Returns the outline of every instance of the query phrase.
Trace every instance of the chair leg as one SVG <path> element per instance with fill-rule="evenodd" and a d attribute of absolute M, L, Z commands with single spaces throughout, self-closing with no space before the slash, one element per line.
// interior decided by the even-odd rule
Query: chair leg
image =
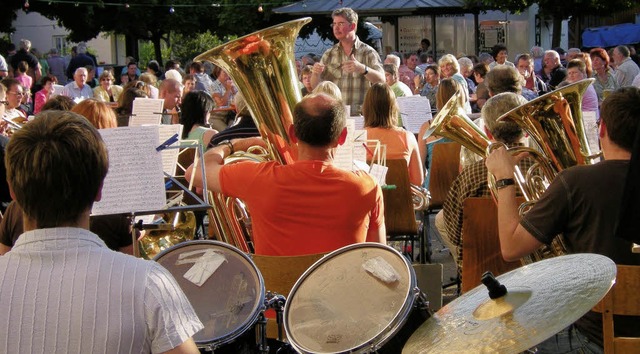
<path fill-rule="evenodd" d="M 422 220 L 422 228 L 419 232 L 420 250 L 420 263 L 424 264 L 428 263 L 432 263 L 431 254 L 432 250 L 431 245 L 431 238 L 429 237 L 430 223 L 428 210 L 420 212 Z"/>

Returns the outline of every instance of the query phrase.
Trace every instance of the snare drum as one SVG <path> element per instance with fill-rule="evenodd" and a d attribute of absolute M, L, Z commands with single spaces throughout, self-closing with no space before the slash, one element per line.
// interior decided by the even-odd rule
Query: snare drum
<path fill-rule="evenodd" d="M 199 318 L 204 325 L 204 329 L 192 336 L 198 347 L 211 351 L 233 341 L 253 327 L 264 309 L 265 289 L 263 279 L 257 268 L 248 256 L 232 246 L 222 242 L 206 240 L 183 242 L 164 251 L 153 259 L 160 264 L 172 274 L 189 300 Z"/>
<path fill-rule="evenodd" d="M 365 243 L 346 246 L 325 256 L 309 268 L 301 277 L 293 287 L 285 305 L 284 318 L 285 331 L 292 347 L 301 353 L 330 353 L 373 352 L 378 350 L 403 327 L 414 307 L 420 291 L 417 287 L 415 274 L 408 260 L 391 247 L 375 243 Z M 404 336 L 408 339 L 410 333 Z M 424 317 L 420 323 L 428 318 Z"/>

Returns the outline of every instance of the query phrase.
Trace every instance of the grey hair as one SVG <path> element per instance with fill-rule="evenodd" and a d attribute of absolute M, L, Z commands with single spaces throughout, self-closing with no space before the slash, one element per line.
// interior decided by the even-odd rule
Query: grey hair
<path fill-rule="evenodd" d="M 388 60 L 392 62 L 391 64 L 393 64 L 397 67 L 399 67 L 401 62 L 400 58 L 397 56 L 393 54 L 388 54 L 385 59 L 386 62 Z"/>
<path fill-rule="evenodd" d="M 28 51 L 31 47 L 31 43 L 30 40 L 26 39 L 21 39 L 19 45 L 20 43 L 20 48 Z"/>
<path fill-rule="evenodd" d="M 462 68 L 463 67 L 467 67 L 465 68 L 471 69 L 473 68 L 473 64 L 472 60 L 467 57 L 462 57 L 458 59 L 459 66 Z"/>
<path fill-rule="evenodd" d="M 505 92 L 496 95 L 487 100 L 481 111 L 481 115 L 484 120 L 486 126 L 493 136 L 495 140 L 506 143 L 515 143 L 522 137 L 523 133 L 521 128 L 514 121 L 505 120 L 498 122 L 499 117 L 513 109 L 523 104 L 528 103 L 526 99 L 520 95 L 510 92 Z"/>

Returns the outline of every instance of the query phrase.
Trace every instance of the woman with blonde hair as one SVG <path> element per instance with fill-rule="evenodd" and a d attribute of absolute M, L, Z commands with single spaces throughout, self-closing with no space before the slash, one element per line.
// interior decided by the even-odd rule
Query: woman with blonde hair
<path fill-rule="evenodd" d="M 102 102 L 106 102 L 110 103 L 114 106 L 117 105 L 119 98 L 123 91 L 122 87 L 114 84 L 115 79 L 111 71 L 106 70 L 99 76 L 99 85 L 93 89 L 95 99 Z"/>
<path fill-rule="evenodd" d="M 316 86 L 312 92 L 313 93 L 325 93 L 340 100 L 342 100 L 342 95 L 339 87 L 334 83 L 330 81 L 326 80 L 321 82 Z"/>
<path fill-rule="evenodd" d="M 112 108 L 104 102 L 99 101 L 95 99 L 86 99 L 75 105 L 71 110 L 72 112 L 77 113 L 85 117 L 94 126 L 98 129 L 117 128 L 117 121 L 115 113 Z"/>
<path fill-rule="evenodd" d="M 409 179 L 412 184 L 418 185 L 422 185 L 424 178 L 424 172 L 421 160 L 419 154 L 417 141 L 413 133 L 407 131 L 403 128 L 397 127 L 398 111 L 398 107 L 395 95 L 390 87 L 385 83 L 376 83 L 369 88 L 364 99 L 363 106 L 364 124 L 368 139 L 379 140 L 381 144 L 386 145 L 386 155 L 387 159 L 404 159 L 407 163 L 409 174 Z"/>

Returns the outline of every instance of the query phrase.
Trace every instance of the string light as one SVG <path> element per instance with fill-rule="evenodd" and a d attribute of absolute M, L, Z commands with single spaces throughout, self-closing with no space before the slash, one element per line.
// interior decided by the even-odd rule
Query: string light
<path fill-rule="evenodd" d="M 30 5 L 28 0 L 25 0 L 24 7 L 26 9 L 28 9 Z"/>
<path fill-rule="evenodd" d="M 203 3 L 196 0 L 191 0 L 197 2 L 192 4 L 169 4 L 137 3 L 132 4 L 117 2 L 103 2 L 97 3 L 93 1 L 89 0 L 80 1 L 76 0 L 25 0 L 25 4 L 31 1 L 44 2 L 50 5 L 57 4 L 72 4 L 77 7 L 81 5 L 106 7 L 110 6 L 115 7 L 122 7 L 126 8 L 135 7 L 166 7 L 175 9 L 185 7 L 230 7 L 234 8 L 243 7 L 251 7 L 255 6 L 255 3 L 232 3 L 228 4 L 216 2 L 210 3 Z M 272 7 L 289 5 L 295 3 L 295 1 L 287 1 L 283 2 L 270 2 L 260 3 L 257 11 L 264 12 L 264 6 L 272 6 Z"/>
<path fill-rule="evenodd" d="M 175 13 L 175 10 L 173 6 L 172 5 L 169 9 L 169 13 L 171 14 Z"/>

